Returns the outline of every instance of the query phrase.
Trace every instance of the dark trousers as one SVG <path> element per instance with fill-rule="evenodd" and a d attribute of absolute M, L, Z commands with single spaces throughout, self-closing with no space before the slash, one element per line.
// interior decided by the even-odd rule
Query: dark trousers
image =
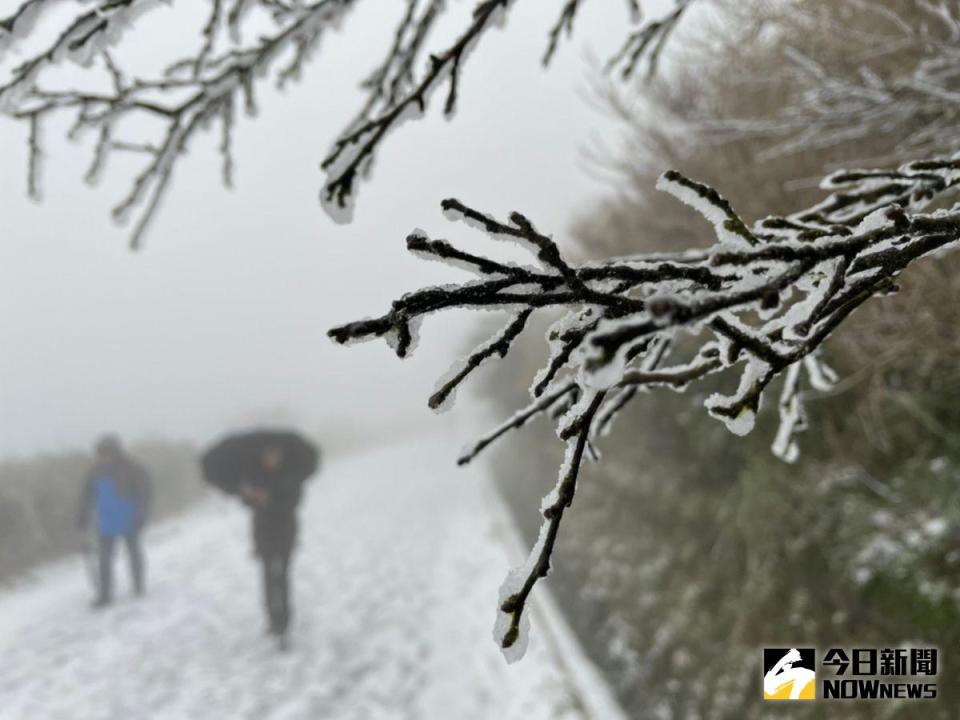
<path fill-rule="evenodd" d="M 119 537 L 102 535 L 99 538 L 99 596 L 101 600 L 108 601 L 112 598 L 113 582 L 113 562 L 114 548 Z M 121 536 L 126 545 L 130 571 L 134 588 L 137 594 L 142 594 L 144 587 L 144 562 L 140 544 L 139 533 L 135 532 Z"/>
<path fill-rule="evenodd" d="M 265 605 L 270 625 L 270 631 L 275 634 L 282 635 L 286 633 L 291 617 L 291 611 L 289 585 L 289 573 L 291 557 L 291 551 L 284 549 L 262 552 L 260 556 L 263 568 L 264 595 Z"/>

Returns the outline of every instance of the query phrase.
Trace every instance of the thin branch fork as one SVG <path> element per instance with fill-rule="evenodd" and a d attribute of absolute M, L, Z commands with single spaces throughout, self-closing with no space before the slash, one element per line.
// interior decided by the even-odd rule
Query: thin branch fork
<path fill-rule="evenodd" d="M 335 141 L 333 147 L 320 166 L 329 173 L 321 197 L 325 207 L 333 208 L 334 218 L 350 211 L 356 182 L 365 164 L 371 160 L 376 149 L 390 131 L 409 110 L 421 114 L 425 111 L 430 95 L 440 81 L 447 78 L 449 85 L 444 111 L 447 116 L 452 114 L 456 105 L 461 60 L 464 54 L 492 24 L 498 15 L 506 12 L 513 0 L 484 0 L 475 8 L 470 25 L 448 49 L 438 55 L 431 55 L 429 67 L 423 77 L 412 90 L 377 116 L 348 129 L 347 133 Z"/>

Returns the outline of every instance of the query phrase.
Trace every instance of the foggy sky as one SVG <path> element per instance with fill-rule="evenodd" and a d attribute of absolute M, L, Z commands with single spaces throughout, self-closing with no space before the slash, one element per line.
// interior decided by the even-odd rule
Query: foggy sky
<path fill-rule="evenodd" d="M 109 170 L 96 190 L 82 185 L 92 138 L 73 144 L 63 139 L 63 124 L 45 127 L 44 201 L 38 205 L 25 198 L 26 128 L 0 117 L 2 223 L 0 231 L 0 454 L 8 455 L 88 445 L 97 434 L 112 428 L 131 438 L 152 435 L 203 441 L 232 426 L 267 420 L 297 423 L 318 435 L 397 434 L 442 423 L 470 423 L 475 415 L 464 400 L 440 420 L 425 405 L 436 379 L 463 351 L 475 314 L 462 312 L 425 321 L 417 354 L 401 363 L 381 341 L 344 348 L 330 343 L 324 332 L 334 324 L 383 312 L 397 295 L 431 282 L 449 282 L 462 277 L 458 272 L 407 256 L 404 237 L 416 227 L 477 252 L 499 251 L 498 244 L 463 226 L 443 220 L 439 201 L 452 195 L 485 211 L 503 215 L 514 208 L 527 214 L 541 229 L 561 239 L 575 213 L 605 189 L 586 172 L 582 150 L 592 135 L 615 141 L 615 122 L 587 98 L 586 48 L 605 58 L 623 39 L 626 3 L 586 4 L 573 41 L 563 44 L 551 70 L 544 72 L 539 63 L 557 8 L 539 3 L 517 3 L 504 30 L 490 31 L 464 69 L 457 117 L 446 123 L 436 98 L 426 119 L 402 126 L 379 152 L 372 179 L 361 187 L 354 223 L 338 227 L 321 212 L 317 198 L 323 177 L 317 165 L 336 134 L 360 106 L 356 84 L 380 57 L 401 8 L 400 2 L 361 3 L 340 32 L 326 37 L 301 81 L 282 94 L 261 87 L 259 117 L 239 119 L 235 134 L 235 190 L 221 187 L 216 133 L 197 136 L 176 168 L 173 186 L 139 253 L 127 250 L 128 233 L 110 222 L 108 209 L 127 191 L 129 174 Z M 196 43 L 173 20 L 175 11 L 162 8 L 143 18 L 156 27 L 136 48 L 147 55 L 165 42 Z M 457 3 L 433 36 L 433 47 L 441 46 L 462 23 L 473 3 Z"/>

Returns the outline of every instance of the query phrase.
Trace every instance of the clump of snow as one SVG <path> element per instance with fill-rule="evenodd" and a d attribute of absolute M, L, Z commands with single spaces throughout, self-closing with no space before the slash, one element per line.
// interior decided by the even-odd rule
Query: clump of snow
<path fill-rule="evenodd" d="M 320 191 L 320 203 L 323 210 L 336 224 L 343 225 L 351 223 L 354 217 L 355 201 L 352 194 L 348 194 L 342 199 L 332 195 L 326 186 Z"/>
<path fill-rule="evenodd" d="M 865 234 L 879 230 L 891 224 L 888 214 L 888 208 L 884 207 L 873 211 L 864 217 L 854 230 L 854 234 L 859 235 Z"/>
<path fill-rule="evenodd" d="M 835 371 L 819 358 L 817 353 L 811 353 L 805 357 L 803 361 L 806 372 L 811 385 L 814 389 L 820 392 L 828 392 L 833 389 L 838 379 L 838 376 Z"/>
<path fill-rule="evenodd" d="M 747 361 L 741 375 L 738 388 L 733 396 L 725 396 L 720 393 L 713 393 L 705 399 L 705 407 L 712 416 L 720 419 L 733 434 L 740 436 L 744 436 L 750 433 L 755 425 L 756 417 L 756 411 L 746 403 L 736 415 L 731 417 L 729 414 L 716 411 L 720 408 L 739 402 L 758 381 L 769 372 L 769 365 L 755 358 L 751 357 Z M 757 402 L 757 411 L 759 409 L 760 398 Z"/>
<path fill-rule="evenodd" d="M 948 521 L 943 517 L 935 517 L 926 521 L 923 526 L 924 532 L 929 536 L 933 538 L 938 538 L 944 535 L 948 527 Z"/>
<path fill-rule="evenodd" d="M 735 221 L 727 211 L 701 193 L 675 178 L 673 173 L 668 172 L 661 175 L 658 179 L 656 185 L 657 189 L 666 192 L 695 210 L 712 224 L 719 242 L 733 248 L 743 248 L 747 243 L 743 235 L 730 229 L 730 221 Z"/>
<path fill-rule="evenodd" d="M 799 455 L 799 449 L 795 439 L 795 433 L 803 423 L 803 414 L 799 389 L 800 363 L 793 363 L 786 372 L 779 409 L 780 417 L 780 424 L 771 449 L 775 456 L 788 463 L 794 463 Z"/>
<path fill-rule="evenodd" d="M 529 645 L 530 625 L 530 613 L 525 609 L 519 621 L 519 633 L 516 640 L 508 647 L 503 647 L 504 640 L 512 625 L 512 615 L 504 612 L 501 608 L 505 601 L 519 590 L 526 576 L 524 572 L 531 563 L 529 559 L 527 564 L 511 570 L 501 585 L 499 590 L 497 604 L 497 614 L 493 630 L 493 637 L 506 661 L 512 664 L 522 659 L 526 653 Z M 541 549 L 544 541 L 544 532 L 542 529 L 540 537 L 531 552 L 531 558 Z"/>

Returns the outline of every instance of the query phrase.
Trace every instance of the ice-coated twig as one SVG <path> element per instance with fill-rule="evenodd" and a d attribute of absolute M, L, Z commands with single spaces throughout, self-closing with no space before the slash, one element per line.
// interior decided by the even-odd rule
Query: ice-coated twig
<path fill-rule="evenodd" d="M 561 34 L 565 33 L 568 37 L 572 35 L 574 22 L 578 10 L 580 5 L 583 0 L 566 0 L 559 17 L 555 24 L 551 29 L 548 36 L 548 43 L 542 59 L 543 66 L 547 66 L 551 61 L 558 48 Z"/>
<path fill-rule="evenodd" d="M 371 114 L 377 103 L 370 104 L 371 115 L 363 115 L 352 123 L 334 143 L 321 165 L 328 175 L 321 193 L 321 203 L 331 217 L 338 221 L 347 222 L 352 218 L 356 184 L 364 170 L 371 165 L 376 151 L 387 134 L 408 118 L 420 116 L 424 113 L 434 91 L 446 82 L 448 88 L 443 113 L 449 117 L 455 111 L 462 63 L 484 33 L 493 27 L 504 24 L 505 14 L 514 0 L 482 0 L 474 10 L 471 23 L 449 48 L 440 53 L 431 55 L 428 69 L 420 80 L 406 93 L 394 96 L 378 114 Z"/>
<path fill-rule="evenodd" d="M 510 323 L 496 336 L 472 353 L 464 362 L 461 368 L 456 371 L 450 379 L 442 383 L 427 402 L 431 408 L 436 409 L 440 407 L 470 373 L 491 357 L 498 355 L 502 358 L 506 356 L 514 339 L 519 336 L 532 312 L 532 308 L 526 308 L 516 315 Z"/>
<path fill-rule="evenodd" d="M 507 420 L 482 437 L 473 445 L 463 451 L 457 461 L 457 465 L 465 465 L 470 462 L 489 445 L 510 431 L 524 426 L 530 419 L 548 411 L 570 397 L 578 395 L 578 388 L 575 382 L 570 381 L 552 392 L 539 398 L 526 407 L 516 413 Z M 569 409 L 569 405 L 565 405 L 565 409 Z"/>
<path fill-rule="evenodd" d="M 565 510 L 572 505 L 584 454 L 589 444 L 590 431 L 594 418 L 604 399 L 605 392 L 594 393 L 589 403 L 573 424 L 576 428 L 575 435 L 567 441 L 566 457 L 560 471 L 556 487 L 544 500 L 541 510 L 544 520 L 538 540 L 524 565 L 510 573 L 501 588 L 498 617 L 493 634 L 509 660 L 519 659 L 526 645 L 526 638 L 521 636 L 524 630 L 524 609 L 535 584 L 549 573 L 552 556 Z"/>
<path fill-rule="evenodd" d="M 821 185 L 832 194 L 812 207 L 748 225 L 715 190 L 671 171 L 657 185 L 677 196 L 712 223 L 717 241 L 706 252 L 643 255 L 578 265 L 566 260 L 555 241 L 518 212 L 503 220 L 452 198 L 441 203 L 445 215 L 497 240 L 515 242 L 532 253 L 536 265 L 515 265 L 460 250 L 447 240 L 431 240 L 420 230 L 407 237 L 410 251 L 467 269 L 478 277 L 462 283 L 421 289 L 400 297 L 384 315 L 336 327 L 328 333 L 338 343 L 386 336 L 401 358 L 410 352 L 416 327 L 427 315 L 443 309 L 468 308 L 508 311 L 513 319 L 466 360 L 429 401 L 438 405 L 478 364 L 507 354 L 536 312 L 549 307 L 564 310 L 548 331 L 549 358 L 530 386 L 531 402 L 462 453 L 458 462 L 467 464 L 494 441 L 541 415 L 553 418 L 568 450 L 556 491 L 544 501 L 545 523 L 528 565 L 509 577 L 498 614 L 497 638 L 511 659 L 523 645 L 526 600 L 535 582 L 547 572 L 563 510 L 569 506 L 584 452 L 594 456 L 603 435 L 631 401 L 658 387 L 681 391 L 707 376 L 738 378 L 732 392 L 709 395 L 705 409 L 738 435 L 751 431 L 767 390 L 781 375 L 780 428 L 772 450 L 782 459 L 793 462 L 799 451 L 795 436 L 804 426 L 802 378 L 815 390 L 827 389 L 836 377 L 817 357 L 828 336 L 858 307 L 875 295 L 896 291 L 897 277 L 915 260 L 960 245 L 960 204 L 927 212 L 925 208 L 948 197 L 960 182 L 960 156 L 910 163 L 889 171 L 846 170 L 829 175 Z"/>
<path fill-rule="evenodd" d="M 31 114 L 29 118 L 28 157 L 27 188 L 28 195 L 31 199 L 39 200 L 41 195 L 40 179 L 39 181 L 41 157 L 43 153 L 39 139 L 40 133 L 40 114 Z"/>

